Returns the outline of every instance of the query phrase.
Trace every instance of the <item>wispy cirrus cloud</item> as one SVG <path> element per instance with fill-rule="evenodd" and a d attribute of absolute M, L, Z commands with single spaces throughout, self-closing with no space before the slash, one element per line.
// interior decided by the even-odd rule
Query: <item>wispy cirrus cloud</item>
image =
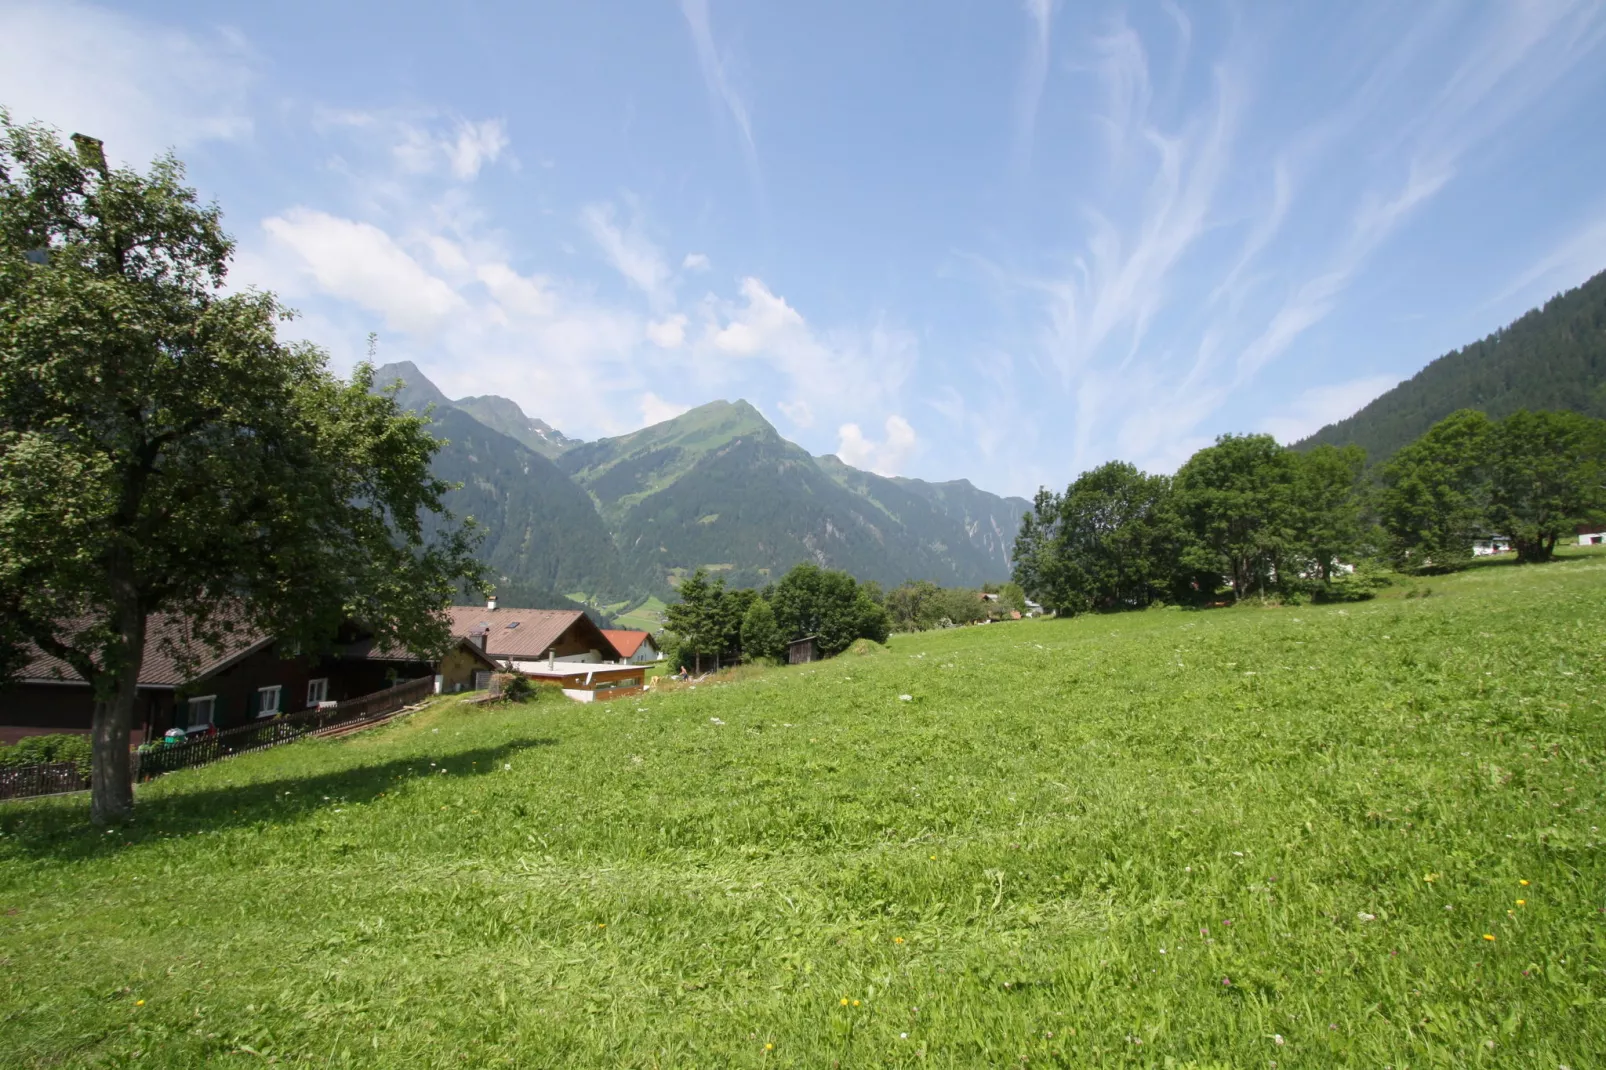
<path fill-rule="evenodd" d="M 1048 75 L 1053 16 L 1056 0 L 1023 0 L 1023 8 L 1028 21 L 1028 34 L 1025 57 L 1022 64 L 1016 102 L 1014 155 L 1016 168 L 1025 169 L 1030 163 L 1037 119 Z"/>
<path fill-rule="evenodd" d="M 715 42 L 708 0 L 681 0 L 681 10 L 689 30 L 702 74 L 710 94 L 720 103 L 738 132 L 740 145 L 752 182 L 762 199 L 762 183 L 757 148 L 749 106 L 745 98 L 737 89 L 730 71 L 730 63 Z"/>
<path fill-rule="evenodd" d="M 1083 77 L 1082 98 L 1098 101 L 1087 117 L 1102 142 L 1102 173 L 1097 183 L 1077 179 L 1082 222 L 1059 245 L 1050 270 L 1002 269 L 1020 294 L 1036 295 L 1037 326 L 1024 351 L 1063 393 L 1071 418 L 1064 434 L 1074 466 L 1091 466 L 1112 454 L 1165 468 L 1184 459 L 1222 408 L 1254 386 L 1342 306 L 1356 277 L 1454 184 L 1470 158 L 1544 105 L 1551 88 L 1603 51 L 1606 11 L 1599 3 L 1513 5 L 1454 20 L 1446 7 L 1425 9 L 1378 32 L 1388 46 L 1360 57 L 1343 81 L 1328 83 L 1330 107 L 1302 116 L 1281 138 L 1266 135 L 1263 42 L 1231 37 L 1211 54 L 1197 57 L 1189 18 L 1174 9 L 1170 34 L 1117 21 L 1095 39 L 1073 69 Z M 1265 426 L 1280 434 L 1304 436 L 1349 404 L 1399 377 L 1353 376 L 1343 382 L 1312 386 Z M 1589 262 L 1587 237 L 1565 242 L 1512 286 Z M 1153 72 L 1168 67 L 1155 53 L 1165 49 L 1178 78 L 1209 91 L 1161 92 Z M 958 422 L 975 410 L 975 398 L 943 403 Z M 1438 44 L 1453 31 L 1457 47 L 1448 52 Z"/>

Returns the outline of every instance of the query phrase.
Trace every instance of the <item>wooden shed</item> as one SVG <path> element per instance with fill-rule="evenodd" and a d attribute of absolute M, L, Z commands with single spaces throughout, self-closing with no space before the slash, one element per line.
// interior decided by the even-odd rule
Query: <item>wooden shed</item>
<path fill-rule="evenodd" d="M 790 642 L 788 652 L 788 664 L 800 664 L 820 660 L 821 656 L 819 649 L 817 636 L 811 635 Z"/>

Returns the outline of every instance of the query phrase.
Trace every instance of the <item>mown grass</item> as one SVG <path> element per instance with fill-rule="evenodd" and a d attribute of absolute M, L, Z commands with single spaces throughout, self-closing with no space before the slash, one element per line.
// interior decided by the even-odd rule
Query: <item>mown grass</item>
<path fill-rule="evenodd" d="M 1000 625 L 894 638 L 890 650 L 613 704 L 542 703 L 497 713 L 444 703 L 391 728 L 341 741 L 304 743 L 165 778 L 142 789 L 135 825 L 106 834 L 88 829 L 81 801 L 5 806 L 0 819 L 0 1065 L 729 1066 L 1600 1066 L 1606 1059 L 1606 875 L 1600 831 L 1606 751 L 1606 558 L 1596 554 L 1537 568 L 1493 567 L 1430 582 L 1431 595 L 1335 607 L 1174 611 Z"/>

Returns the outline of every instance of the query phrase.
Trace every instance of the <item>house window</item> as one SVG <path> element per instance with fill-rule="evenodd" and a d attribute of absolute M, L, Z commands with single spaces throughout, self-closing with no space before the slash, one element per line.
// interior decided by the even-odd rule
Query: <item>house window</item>
<path fill-rule="evenodd" d="M 309 679 L 307 690 L 306 707 L 313 708 L 328 700 L 328 678 Z"/>
<path fill-rule="evenodd" d="M 213 723 L 216 704 L 216 695 L 207 696 L 188 699 L 186 730 L 191 732 L 205 729 Z"/>
<path fill-rule="evenodd" d="M 258 717 L 271 716 L 280 713 L 281 686 L 275 685 L 258 689 L 257 696 L 256 713 Z"/>

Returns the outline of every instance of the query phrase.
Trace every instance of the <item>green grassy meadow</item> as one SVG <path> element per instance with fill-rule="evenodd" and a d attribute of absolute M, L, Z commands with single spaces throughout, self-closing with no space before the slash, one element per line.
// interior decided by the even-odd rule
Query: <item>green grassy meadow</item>
<path fill-rule="evenodd" d="M 604 705 L 550 700 L 492 712 L 445 701 L 396 725 L 340 741 L 307 742 L 171 776 L 143 787 L 132 827 L 93 831 L 81 798 L 0 806 L 0 1066 L 748 1067 L 999 1066 L 1318 1067 L 1606 1066 L 1606 555 L 1581 555 L 1545 567 L 1490 566 L 1392 589 L 1376 601 L 1340 606 L 1175 611 L 1013 623 L 894 638 L 889 650 Z"/>

